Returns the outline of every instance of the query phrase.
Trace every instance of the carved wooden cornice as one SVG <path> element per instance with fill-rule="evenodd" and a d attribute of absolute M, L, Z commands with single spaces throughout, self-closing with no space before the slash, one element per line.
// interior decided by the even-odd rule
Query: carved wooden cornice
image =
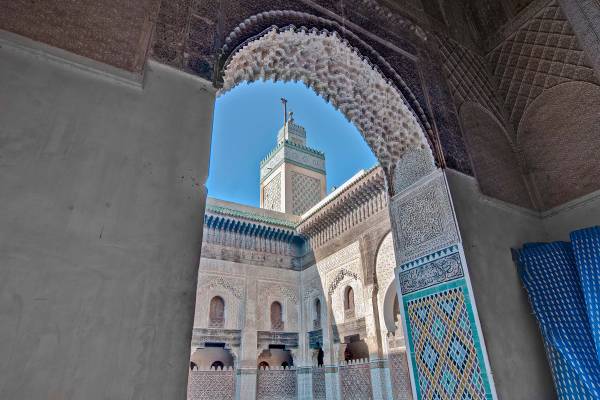
<path fill-rule="evenodd" d="M 362 177 L 351 184 L 303 219 L 296 228 L 299 233 L 311 239 L 311 244 L 318 245 L 326 242 L 329 234 L 324 234 L 324 231 L 333 229 L 339 233 L 361 223 L 387 206 L 387 194 L 384 173 L 382 167 L 375 167 L 369 171 Z"/>

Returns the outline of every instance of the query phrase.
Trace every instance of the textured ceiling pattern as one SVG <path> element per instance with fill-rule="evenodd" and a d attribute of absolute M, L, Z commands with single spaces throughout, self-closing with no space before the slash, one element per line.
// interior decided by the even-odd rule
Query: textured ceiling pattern
<path fill-rule="evenodd" d="M 490 75 L 487 64 L 485 59 L 474 52 L 462 46 L 452 39 L 437 36 L 439 47 L 442 58 L 444 72 L 451 90 L 455 103 L 458 109 L 464 102 L 473 102 L 481 105 L 495 115 L 498 120 L 503 121 L 504 119 L 501 105 L 495 94 L 495 84 Z"/>
<path fill-rule="evenodd" d="M 536 15 L 486 56 L 493 68 L 493 73 L 498 83 L 498 93 L 508 113 L 510 122 L 517 127 L 527 106 L 545 90 L 565 82 L 576 81 L 596 82 L 594 75 L 571 27 L 556 1 L 552 1 Z"/>

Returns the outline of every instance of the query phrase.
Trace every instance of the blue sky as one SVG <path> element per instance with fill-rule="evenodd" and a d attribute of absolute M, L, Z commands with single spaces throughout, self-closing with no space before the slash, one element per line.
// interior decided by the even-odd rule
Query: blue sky
<path fill-rule="evenodd" d="M 231 91 L 217 98 L 215 110 L 209 175 L 207 186 L 209 196 L 259 207 L 259 162 L 275 147 L 277 132 L 283 124 L 283 112 L 280 97 L 288 98 L 288 111 L 293 111 L 295 121 L 306 128 L 308 146 L 324 152 L 326 157 L 327 183 L 328 192 L 332 186 L 339 186 L 361 169 L 370 168 L 378 162 L 358 131 L 343 115 L 302 83 L 258 82 L 250 84 L 242 84 Z"/>

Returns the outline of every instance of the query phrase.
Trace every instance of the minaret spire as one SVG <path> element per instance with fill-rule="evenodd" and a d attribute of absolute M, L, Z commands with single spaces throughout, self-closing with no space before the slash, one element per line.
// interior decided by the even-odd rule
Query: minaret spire
<path fill-rule="evenodd" d="M 284 111 L 284 128 L 287 124 L 287 104 L 288 100 L 282 96 L 281 101 L 283 105 Z"/>

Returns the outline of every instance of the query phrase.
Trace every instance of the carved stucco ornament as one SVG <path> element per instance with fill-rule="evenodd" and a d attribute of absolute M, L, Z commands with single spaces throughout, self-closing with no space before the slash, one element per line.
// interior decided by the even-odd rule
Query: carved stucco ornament
<path fill-rule="evenodd" d="M 230 90 L 242 82 L 253 82 L 259 80 L 301 81 L 341 111 L 349 120 L 355 124 L 379 160 L 382 166 L 388 170 L 409 149 L 428 149 L 428 144 L 423 131 L 415 116 L 406 104 L 402 94 L 394 85 L 381 74 L 377 68 L 361 55 L 335 32 L 300 29 L 279 30 L 275 27 L 257 39 L 250 41 L 233 55 L 225 68 L 222 92 Z"/>

